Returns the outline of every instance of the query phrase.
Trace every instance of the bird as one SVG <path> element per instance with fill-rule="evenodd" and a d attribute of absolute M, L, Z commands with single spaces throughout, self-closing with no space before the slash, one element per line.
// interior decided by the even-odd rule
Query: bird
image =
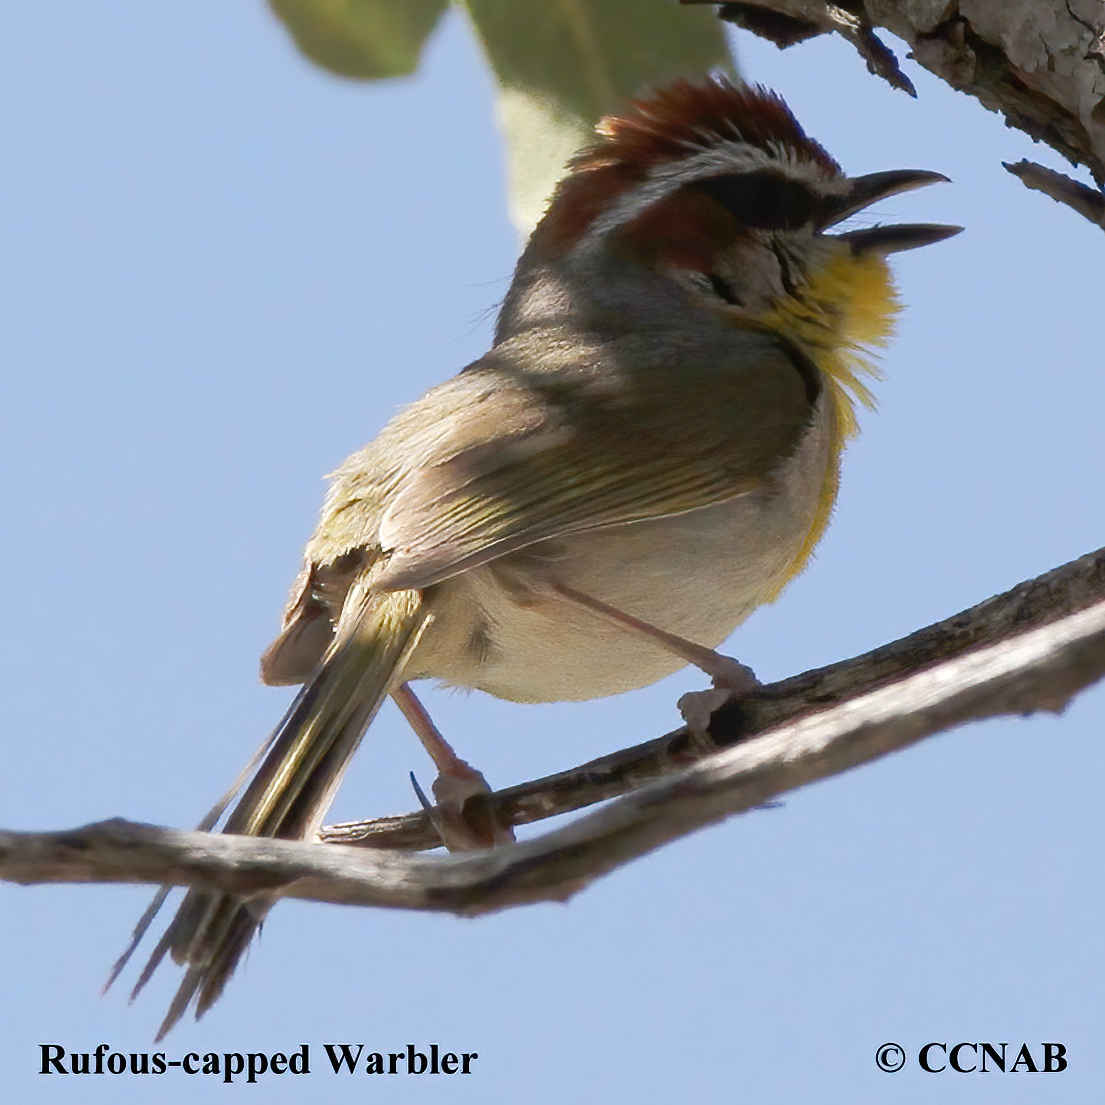
<path fill-rule="evenodd" d="M 692 663 L 705 670 L 723 696 L 746 694 L 756 683 L 750 669 L 715 650 L 754 609 L 773 600 L 806 564 L 824 532 L 837 495 L 842 449 L 857 430 L 857 406 L 871 406 L 872 354 L 889 339 L 899 303 L 887 261 L 889 254 L 941 241 L 962 228 L 930 224 L 839 226 L 880 199 L 948 179 L 938 172 L 910 169 L 851 176 L 802 128 L 779 94 L 717 74 L 671 82 L 599 122 L 594 141 L 574 157 L 518 261 L 488 353 L 404 409 L 335 472 L 277 638 L 261 659 L 264 683 L 303 685 L 223 825 L 223 832 L 312 841 L 352 755 L 384 699 L 393 697 L 439 764 L 437 822 L 446 844 L 455 849 L 509 844 L 510 827 L 465 822 L 464 799 L 487 790 L 485 779 L 450 750 L 415 696 L 410 683 L 427 678 L 522 703 L 592 699 L 640 688 Z M 168 952 L 185 972 L 157 1039 L 191 1007 L 198 1018 L 217 1000 L 275 898 L 189 889 L 133 990 L 136 995 Z M 118 975 L 165 897 L 162 890 L 112 974 Z"/>

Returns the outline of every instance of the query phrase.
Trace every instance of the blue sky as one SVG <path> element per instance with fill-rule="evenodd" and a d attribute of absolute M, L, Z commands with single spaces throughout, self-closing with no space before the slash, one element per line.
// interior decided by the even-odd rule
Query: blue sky
<path fill-rule="evenodd" d="M 7 5 L 0 14 L 0 264 L 4 386 L 0 550 L 4 771 L 0 779 L 0 826 L 56 830 L 115 815 L 179 827 L 195 824 L 280 716 L 290 692 L 259 686 L 256 672 L 322 499 L 323 475 L 375 434 L 393 411 L 484 352 L 515 259 L 490 82 L 464 21 L 452 13 L 433 38 L 417 78 L 370 86 L 333 79 L 302 59 L 262 4 Z M 307 1077 L 224 1091 L 176 1072 L 156 1080 L 159 1102 L 243 1094 L 274 1103 L 316 1100 L 462 1101 L 599 1099 L 857 1102 L 969 1102 L 1085 1102 L 1102 1082 L 1101 692 L 1098 688 L 1057 717 L 987 723 L 950 733 L 670 846 L 599 883 L 568 905 L 538 906 L 472 921 L 282 902 L 223 1001 L 199 1024 L 182 1024 L 166 1051 L 289 1051 L 308 1041 L 320 1069 L 327 1040 L 480 1052 L 479 1073 L 466 1079 Z M 862 652 L 1102 545 L 1100 234 L 1002 171 L 1000 161 L 1055 158 L 909 64 L 919 101 L 881 85 L 842 44 L 816 42 L 785 53 L 742 37 L 744 74 L 782 91 L 803 124 L 849 171 L 936 168 L 955 182 L 883 203 L 878 218 L 962 223 L 966 234 L 896 259 L 905 312 L 877 389 L 880 405 L 847 455 L 836 519 L 808 571 L 727 646 L 767 681 Z M 165 970 L 134 1005 L 98 989 L 149 895 L 144 887 L 2 887 L 0 1079 L 19 1101 L 149 1101 L 147 1079 L 38 1076 L 38 1044 L 147 1051 L 175 979 Z M 677 695 L 702 683 L 689 670 L 637 694 L 592 703 L 533 707 L 429 690 L 427 701 L 450 739 L 499 786 L 540 775 L 673 728 Z M 1053 1076 L 880 1074 L 874 1050 L 889 1041 L 1064 1041 L 1071 1069 Z M 386 709 L 366 740 L 331 815 L 336 820 L 411 809 L 407 772 L 432 773 L 400 717 Z"/>

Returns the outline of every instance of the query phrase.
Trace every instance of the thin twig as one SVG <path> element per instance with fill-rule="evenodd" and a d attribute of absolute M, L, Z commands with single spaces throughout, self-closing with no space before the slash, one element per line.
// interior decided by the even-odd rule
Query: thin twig
<path fill-rule="evenodd" d="M 957 656 L 984 643 L 994 643 L 1105 600 L 1105 549 L 1101 549 L 935 624 L 865 654 L 764 686 L 736 706 L 724 708 L 716 714 L 710 731 L 719 745 L 725 746 L 900 679 L 944 659 Z M 683 728 L 660 737 L 607 755 L 562 772 L 502 789 L 488 799 L 502 824 L 525 825 L 623 795 L 651 781 L 680 771 L 701 755 Z M 323 828 L 322 837 L 325 842 L 398 849 L 427 849 L 441 843 L 427 816 L 421 811 L 364 821 L 348 822 Z"/>
<path fill-rule="evenodd" d="M 1062 709 L 1074 694 L 1105 675 L 1105 601 L 1088 608 L 939 662 L 898 682 L 893 682 L 720 751 L 670 777 L 653 782 L 566 827 L 525 842 L 471 855 L 436 856 L 170 830 L 116 820 L 61 833 L 0 833 L 0 877 L 13 882 L 117 882 L 204 886 L 247 896 L 259 893 L 338 903 L 477 914 L 535 901 L 564 899 L 603 874 L 663 844 L 713 822 L 756 807 L 785 792 L 855 767 L 943 730 L 986 717 Z"/>

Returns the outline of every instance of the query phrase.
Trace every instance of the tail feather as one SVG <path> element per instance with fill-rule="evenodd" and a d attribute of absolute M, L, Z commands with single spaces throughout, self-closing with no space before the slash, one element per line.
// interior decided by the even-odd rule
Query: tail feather
<path fill-rule="evenodd" d="M 401 681 L 402 671 L 428 620 L 418 591 L 371 594 L 366 585 L 355 585 L 348 597 L 330 649 L 262 751 L 265 758 L 227 818 L 224 833 L 307 840 L 317 832 L 351 758 L 384 698 Z M 160 1040 L 193 1004 L 197 1019 L 217 1000 L 276 898 L 267 894 L 245 899 L 216 891 L 189 890 L 158 943 L 131 994 L 132 1000 L 147 982 L 166 954 L 188 968 L 156 1038 Z M 107 985 L 117 977 L 152 921 L 168 890 L 163 887 L 137 926 L 131 944 L 115 966 Z M 214 823 L 209 814 L 204 827 Z"/>

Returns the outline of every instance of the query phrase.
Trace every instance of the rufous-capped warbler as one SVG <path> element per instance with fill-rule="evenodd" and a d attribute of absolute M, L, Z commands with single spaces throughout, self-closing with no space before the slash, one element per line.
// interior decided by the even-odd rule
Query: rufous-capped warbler
<path fill-rule="evenodd" d="M 336 473 L 277 639 L 261 662 L 265 682 L 305 684 L 225 824 L 225 832 L 296 839 L 313 838 L 350 758 L 383 699 L 393 694 L 431 747 L 437 738 L 407 684 L 427 677 L 523 703 L 587 699 L 643 687 L 692 661 L 738 692 L 749 673 L 711 650 L 803 568 L 824 530 L 836 495 L 841 449 L 856 427 L 855 405 L 869 402 L 863 350 L 886 340 L 897 305 L 885 256 L 946 238 L 958 227 L 886 224 L 834 234 L 833 227 L 882 198 L 946 178 L 932 172 L 905 169 L 850 178 L 770 91 L 713 79 L 675 83 L 599 124 L 597 142 L 576 156 L 519 261 L 487 354 L 404 410 Z M 138 986 L 168 951 L 187 971 L 160 1034 L 193 1003 L 198 1017 L 215 1001 L 273 901 L 192 889 L 171 922 Z M 481 777 L 437 748 L 443 773 L 478 789 Z"/>

